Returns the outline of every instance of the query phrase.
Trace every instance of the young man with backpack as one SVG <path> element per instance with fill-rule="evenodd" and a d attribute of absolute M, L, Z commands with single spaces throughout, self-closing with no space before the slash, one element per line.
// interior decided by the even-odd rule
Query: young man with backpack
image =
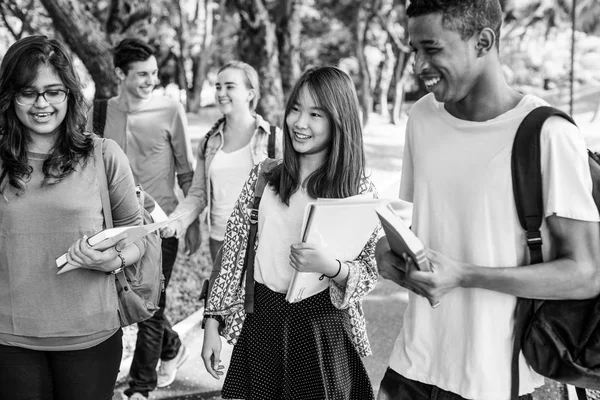
<path fill-rule="evenodd" d="M 414 203 L 412 229 L 425 245 L 431 271 L 418 271 L 412 262 L 391 253 L 387 240 L 382 237 L 377 246 L 377 259 L 381 275 L 409 289 L 409 303 L 404 316 L 404 323 L 389 361 L 389 367 L 381 383 L 379 399 L 428 399 L 434 395 L 455 399 L 507 400 L 511 398 L 530 398 L 535 388 L 543 384 L 543 378 L 532 370 L 521 354 L 513 366 L 513 345 L 521 341 L 520 332 L 514 332 L 517 298 L 550 300 L 594 298 L 600 291 L 600 217 L 592 196 L 592 181 L 583 137 L 575 126 L 562 117 L 552 116 L 542 123 L 538 150 L 541 168 L 541 202 L 543 217 L 540 236 L 530 235 L 521 227 L 513 193 L 511 157 L 516 132 L 523 119 L 534 109 L 548 104 L 534 96 L 521 94 L 508 86 L 504 78 L 499 57 L 499 42 L 502 13 L 498 0 L 413 0 L 407 9 L 410 40 L 415 56 L 414 69 L 430 93 L 413 105 L 407 125 L 400 198 Z M 533 247 L 538 248 L 541 240 L 542 262 L 532 262 L 527 244 L 528 236 Z M 513 381 L 518 383 L 515 393 L 511 393 Z"/>
<path fill-rule="evenodd" d="M 141 40 L 128 38 L 123 40 L 115 47 L 114 64 L 119 83 L 119 95 L 103 103 L 95 102 L 96 123 L 95 131 L 105 137 L 115 140 L 127 154 L 136 182 L 155 199 L 159 206 L 168 214 L 174 210 L 178 202 L 174 189 L 175 177 L 184 194 L 188 192 L 193 176 L 193 159 L 190 139 L 187 130 L 187 121 L 185 111 L 182 105 L 168 97 L 152 94 L 157 81 L 158 68 L 153 48 Z M 129 388 L 125 392 L 129 399 L 145 400 L 154 388 L 166 386 L 173 382 L 177 369 L 187 358 L 186 348 L 164 314 L 166 300 L 164 291 L 159 302 L 160 309 L 149 319 L 138 324 L 139 331 L 130 372 Z M 167 287 L 178 252 L 178 238 L 162 238 L 162 267 Z M 198 224 L 191 224 L 185 246 L 193 252 L 198 248 L 199 240 Z M 160 359 L 160 366 L 157 374 L 156 368 Z"/>

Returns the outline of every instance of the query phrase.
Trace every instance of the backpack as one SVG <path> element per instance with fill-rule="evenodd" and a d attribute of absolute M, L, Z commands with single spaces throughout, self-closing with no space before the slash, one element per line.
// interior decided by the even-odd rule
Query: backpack
<path fill-rule="evenodd" d="M 244 275 L 247 275 L 245 286 L 245 296 L 244 309 L 247 314 L 253 313 L 254 301 L 254 273 L 255 245 L 258 226 L 258 211 L 262 196 L 267 183 L 265 174 L 269 173 L 278 163 L 277 159 L 267 158 L 263 163 L 255 185 L 253 205 L 250 215 L 250 227 L 240 283 L 244 281 Z M 222 258 L 222 246 L 218 251 L 213 264 L 213 269 L 210 278 L 204 281 L 199 298 L 199 300 L 204 301 L 205 306 L 214 283 L 220 271 Z"/>
<path fill-rule="evenodd" d="M 539 300 L 518 298 L 515 313 L 515 341 L 513 350 L 511 399 L 516 399 L 518 395 L 518 356 L 520 350 L 529 364 L 536 372 L 553 380 L 573 385 L 580 400 L 587 398 L 584 388 L 593 389 L 600 389 L 600 295 L 594 298 L 583 300 Z M 548 106 L 543 106 L 535 109 L 528 114 L 519 126 L 513 145 L 511 162 L 514 196 L 520 223 L 526 232 L 528 247 L 532 264 L 542 262 L 542 241 L 540 229 L 543 218 L 542 179 L 540 161 L 540 134 L 543 123 L 551 116 L 559 116 L 575 124 L 571 117 L 559 110 Z M 600 156 L 588 150 L 590 171 L 593 183 L 593 195 L 596 205 L 600 211 Z"/>
<path fill-rule="evenodd" d="M 159 307 L 159 300 L 164 287 L 164 278 L 162 272 L 162 256 L 161 239 L 158 231 L 146 235 L 146 250 L 138 262 L 123 269 L 118 269 L 110 273 L 115 276 L 115 281 L 118 300 L 118 310 L 121 326 L 126 326 L 143 321 L 152 317 Z M 94 161 L 99 182 L 102 206 L 106 228 L 113 228 L 113 223 L 106 172 L 102 148 L 105 139 L 101 139 L 95 144 L 94 155 Z M 150 213 L 154 207 L 155 201 L 138 186 L 136 190 L 144 224 L 149 224 L 154 222 Z"/>
<path fill-rule="evenodd" d="M 269 128 L 270 132 L 268 139 L 267 150 L 268 158 L 273 159 L 275 158 L 276 136 L 276 126 L 271 124 Z M 202 143 L 202 150 L 204 155 L 206 152 L 207 146 L 209 139 L 217 133 L 218 128 L 224 121 L 226 117 L 220 117 L 217 121 L 211 128 L 205 136 Z M 104 110 L 106 110 L 106 106 L 104 106 Z"/>

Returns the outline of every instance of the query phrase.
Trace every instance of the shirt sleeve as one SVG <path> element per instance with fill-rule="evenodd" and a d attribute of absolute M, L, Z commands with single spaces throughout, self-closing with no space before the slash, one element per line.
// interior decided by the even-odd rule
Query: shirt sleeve
<path fill-rule="evenodd" d="M 191 142 L 187 128 L 187 119 L 184 108 L 181 104 L 177 104 L 176 112 L 171 125 L 171 135 L 170 139 L 175 162 L 176 172 L 181 183 L 180 175 L 183 175 L 191 179 L 194 170 L 193 163 L 193 156 Z"/>
<path fill-rule="evenodd" d="M 540 137 L 542 182 L 545 216 L 555 215 L 561 217 L 585 221 L 599 221 L 600 217 L 592 196 L 592 181 L 589 166 L 588 156 L 583 136 L 577 127 L 561 117 L 551 117 L 544 123 Z"/>
<path fill-rule="evenodd" d="M 414 194 L 414 168 L 411 145 L 412 124 L 410 117 L 406 127 L 404 152 L 403 156 L 400 189 L 399 194 L 399 198 L 412 203 Z"/>
<path fill-rule="evenodd" d="M 143 225 L 143 218 L 136 192 L 134 179 L 127 157 L 117 143 L 110 139 L 104 139 L 104 159 L 107 178 L 113 223 L 114 227 L 124 226 Z M 145 251 L 145 240 L 140 240 L 134 243 L 138 246 L 142 255 Z"/>
<path fill-rule="evenodd" d="M 182 218 L 183 225 L 187 227 L 194 221 L 207 205 L 207 199 L 205 171 L 205 156 L 203 152 L 204 147 L 203 145 L 207 138 L 204 138 L 200 143 L 198 150 L 198 154 L 196 162 L 196 169 L 194 173 L 191 185 L 186 196 L 178 205 L 171 215 L 176 215 L 189 212 L 190 213 Z"/>

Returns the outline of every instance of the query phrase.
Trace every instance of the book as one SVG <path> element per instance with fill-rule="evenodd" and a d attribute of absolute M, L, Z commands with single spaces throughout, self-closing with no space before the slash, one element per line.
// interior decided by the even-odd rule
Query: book
<path fill-rule="evenodd" d="M 306 206 L 301 233 L 301 241 L 319 244 L 333 256 L 343 262 L 356 259 L 377 227 L 379 222 L 374 210 L 383 200 L 373 199 L 371 195 L 360 195 L 342 199 L 319 199 L 315 202 L 311 202 Z M 286 296 L 286 300 L 291 303 L 298 302 L 322 291 L 328 287 L 330 279 L 326 278 L 320 279 L 323 274 L 314 272 L 300 272 L 295 269 Z"/>
<path fill-rule="evenodd" d="M 386 204 L 374 209 L 381 223 L 392 252 L 400 258 L 404 252 L 411 257 L 419 270 L 426 271 L 430 270 L 428 261 L 425 254 L 425 250 L 424 246 L 420 240 L 397 213 L 391 204 Z"/>
<path fill-rule="evenodd" d="M 183 213 L 167 219 L 149 224 L 108 228 L 97 233 L 87 239 L 88 245 L 92 248 L 99 251 L 104 251 L 120 242 L 121 240 L 126 239 L 126 244 L 130 244 L 182 217 L 188 213 Z M 55 260 L 56 266 L 60 269 L 58 273 L 59 274 L 78 268 L 67 263 L 67 256 L 65 252 Z"/>

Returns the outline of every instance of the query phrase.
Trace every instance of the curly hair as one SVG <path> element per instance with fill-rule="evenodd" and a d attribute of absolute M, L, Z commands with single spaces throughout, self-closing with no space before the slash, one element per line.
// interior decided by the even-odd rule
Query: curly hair
<path fill-rule="evenodd" d="M 498 0 L 412 0 L 407 8 L 407 15 L 409 18 L 416 17 L 428 14 L 438 13 L 442 13 L 442 20 L 445 27 L 460 34 L 463 40 L 470 38 L 476 33 L 485 28 L 490 28 L 496 33 L 496 47 L 499 48 L 499 40 L 501 31 L 502 19 L 502 12 L 500 4 Z"/>
<path fill-rule="evenodd" d="M 0 175 L 0 193 L 3 194 L 7 183 L 21 191 L 25 191 L 25 181 L 30 177 L 32 170 L 28 163 L 27 148 L 32 139 L 28 130 L 19 119 L 16 113 L 14 102 L 15 95 L 21 90 L 31 85 L 35 80 L 41 67 L 49 66 L 62 81 L 68 91 L 68 103 L 66 115 L 59 127 L 59 131 L 52 152 L 43 165 L 44 180 L 41 185 L 50 185 L 59 182 L 75 169 L 80 160 L 88 158 L 93 149 L 93 136 L 85 133 L 87 114 L 90 106 L 83 94 L 81 81 L 65 48 L 59 41 L 40 35 L 24 38 L 14 43 L 7 51 L 0 66 L 0 159 L 2 169 Z"/>
<path fill-rule="evenodd" d="M 331 139 L 327 156 L 324 163 L 307 178 L 307 193 L 314 198 L 345 198 L 359 193 L 361 180 L 365 174 L 364 168 L 365 160 L 358 99 L 353 81 L 346 73 L 335 67 L 327 66 L 308 69 L 298 80 L 293 88 L 286 105 L 284 121 L 297 103 L 302 89 L 306 88 L 318 106 L 324 110 L 330 123 Z M 293 147 L 288 126 L 285 122 L 283 126 L 284 160 L 267 175 L 267 179 L 283 202 L 288 206 L 290 197 L 300 187 L 300 157 Z"/>

